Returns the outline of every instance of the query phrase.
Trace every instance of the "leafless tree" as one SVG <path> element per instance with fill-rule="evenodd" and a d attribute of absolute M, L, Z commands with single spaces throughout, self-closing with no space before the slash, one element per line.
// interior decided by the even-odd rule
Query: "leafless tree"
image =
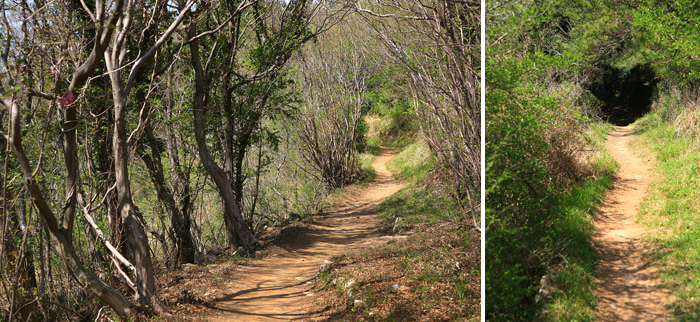
<path fill-rule="evenodd" d="M 347 18 L 319 37 L 318 42 L 311 44 L 301 51 L 298 60 L 298 69 L 302 77 L 298 85 L 302 90 L 303 103 L 299 128 L 302 146 L 306 152 L 304 156 L 310 164 L 314 165 L 322 180 L 331 188 L 342 187 L 359 179 L 361 173 L 358 160 L 358 145 L 362 143 L 360 127 L 363 108 L 366 104 L 364 96 L 367 90 L 366 80 L 377 73 L 377 65 L 369 47 L 377 44 L 359 34 L 355 28 L 357 21 Z"/>
<path fill-rule="evenodd" d="M 127 135 L 126 118 L 127 103 L 132 89 L 146 62 L 154 56 L 156 52 L 171 36 L 188 14 L 196 1 L 188 0 L 182 6 L 176 19 L 160 34 L 149 48 L 132 62 L 127 61 L 127 55 L 130 49 L 127 45 L 130 35 L 134 35 L 132 24 L 135 18 L 146 13 L 145 9 L 139 1 L 128 1 L 124 15 L 117 20 L 115 29 L 117 33 L 109 49 L 104 52 L 107 71 L 111 81 L 114 106 L 114 123 L 113 146 L 117 196 L 119 201 L 117 210 L 125 232 L 129 255 L 133 258 L 136 269 L 136 288 L 139 302 L 143 305 L 149 305 L 155 301 L 155 283 L 148 239 L 139 217 L 138 209 L 134 203 L 132 195 L 128 168 L 129 160 L 129 144 Z M 130 71 L 125 81 L 122 77 L 122 72 Z M 160 8 L 156 7 L 155 13 Z"/>
<path fill-rule="evenodd" d="M 457 201 L 466 200 L 464 216 L 471 212 L 475 227 L 479 227 L 475 218 L 480 208 L 478 194 L 481 180 L 480 171 L 480 147 L 481 143 L 479 70 L 480 62 L 480 25 L 479 2 L 473 1 L 434 0 L 417 1 L 391 0 L 387 1 L 353 1 L 356 12 L 360 13 L 384 43 L 387 53 L 408 69 L 409 90 L 415 101 L 415 109 L 421 120 L 422 132 L 432 151 L 438 156 L 440 163 L 447 172 L 446 177 L 451 184 Z"/>

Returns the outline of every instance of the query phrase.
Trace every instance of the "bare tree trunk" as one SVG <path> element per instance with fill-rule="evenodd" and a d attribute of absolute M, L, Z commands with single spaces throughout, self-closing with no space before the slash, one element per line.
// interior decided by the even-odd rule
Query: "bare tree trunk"
<path fill-rule="evenodd" d="M 77 140 L 77 128 L 78 124 L 77 115 L 77 104 L 73 104 L 65 108 L 63 129 L 64 135 L 64 156 L 66 171 L 65 185 L 66 199 L 60 218 L 61 223 L 67 230 L 72 231 L 74 224 L 77 197 L 78 181 Z M 67 237 L 72 244 L 72 234 L 68 234 Z"/>
<path fill-rule="evenodd" d="M 77 112 L 73 106 L 74 90 L 82 87 L 99 63 L 100 59 L 110 40 L 113 29 L 109 27 L 119 19 L 124 1 L 118 0 L 108 8 L 103 1 L 98 1 L 95 5 L 95 13 L 92 18 L 96 31 L 96 35 L 93 44 L 93 49 L 88 58 L 74 73 L 66 97 L 58 99 L 63 105 L 67 105 L 64 116 L 64 151 L 66 170 L 66 202 L 58 219 L 45 199 L 41 189 L 33 177 L 34 172 L 22 144 L 22 129 L 20 109 L 15 101 L 16 97 L 8 98 L 4 89 L 0 83 L 1 101 L 10 112 L 10 135 L 6 136 L 15 153 L 18 162 L 34 203 L 45 223 L 58 257 L 63 261 L 72 280 L 85 287 L 98 299 L 103 303 L 109 306 L 122 318 L 132 315 L 135 307 L 118 291 L 106 284 L 89 271 L 75 251 L 72 241 L 73 227 L 76 211 L 77 192 L 79 188 L 78 175 L 76 127 L 77 123 Z M 106 15 L 108 10 L 114 10 L 111 16 Z"/>
<path fill-rule="evenodd" d="M 58 256 L 64 263 L 73 280 L 80 284 L 85 285 L 91 293 L 103 303 L 111 307 L 119 316 L 126 318 L 134 313 L 134 306 L 119 292 L 103 282 L 87 269 L 78 256 L 72 244 L 66 235 L 72 233 L 59 225 L 58 220 L 44 198 L 39 186 L 33 178 L 33 170 L 24 150 L 22 143 L 20 108 L 16 103 L 3 99 L 4 103 L 10 108 L 11 131 L 8 140 L 13 148 L 24 177 L 30 190 L 30 194 L 40 214 L 44 220 L 54 242 L 54 246 Z"/>
<path fill-rule="evenodd" d="M 128 152 L 125 115 L 126 103 L 126 98 L 123 94 L 119 85 L 118 73 L 112 73 L 113 77 L 112 82 L 114 101 L 114 124 L 113 147 L 115 167 L 116 186 L 118 201 L 118 210 L 126 236 L 126 243 L 137 270 L 136 282 L 139 302 L 144 305 L 151 304 L 151 299 L 155 294 L 155 284 L 148 240 L 145 230 L 137 215 L 138 210 L 134 204 L 131 191 L 128 167 Z"/>
<path fill-rule="evenodd" d="M 116 70 L 110 54 L 106 52 L 105 58 L 110 75 L 114 105 L 114 130 L 112 138 L 112 150 L 114 158 L 114 167 L 117 201 L 118 229 L 123 229 L 128 256 L 133 258 L 133 263 L 136 268 L 136 277 L 137 301 L 143 305 L 151 304 L 151 299 L 155 294 L 155 285 L 147 235 L 143 226 L 139 219 L 138 210 L 133 201 L 130 184 L 128 165 L 128 150 L 125 118 L 127 98 L 121 87 L 120 72 Z"/>
<path fill-rule="evenodd" d="M 155 295 L 155 285 L 152 262 L 148 240 L 143 224 L 139 219 L 141 217 L 132 197 L 128 167 L 128 140 L 126 132 L 126 112 L 127 102 L 132 88 L 141 75 L 141 70 L 157 51 L 169 38 L 188 14 L 195 1 L 189 0 L 184 4 L 178 15 L 174 20 L 148 49 L 135 60 L 126 80 L 122 86 L 121 72 L 126 65 L 127 45 L 134 16 L 133 8 L 139 4 L 132 0 L 128 4 L 124 17 L 115 24 L 115 29 L 119 30 L 110 52 L 105 50 L 104 57 L 111 81 L 114 104 L 114 124 L 113 147 L 118 205 L 118 211 L 126 237 L 126 244 L 134 261 L 136 269 L 136 277 L 137 299 L 143 305 L 152 304 L 156 310 L 162 309 Z"/>
<path fill-rule="evenodd" d="M 147 120 L 145 126 L 146 139 L 150 146 L 151 152 L 150 156 L 139 149 L 143 160 L 150 173 L 151 180 L 157 191 L 157 197 L 162 204 L 166 207 L 167 211 L 170 215 L 175 242 L 176 251 L 175 261 L 177 264 L 194 262 L 195 254 L 195 249 L 190 230 L 190 220 L 181 211 L 177 206 L 173 193 L 165 183 L 165 179 L 162 162 L 158 150 L 158 144 L 149 121 Z M 179 164 L 173 164 L 173 167 L 179 167 Z"/>
<path fill-rule="evenodd" d="M 189 44 L 191 55 L 191 59 L 195 72 L 195 86 L 196 90 L 193 105 L 195 136 L 201 161 L 204 167 L 211 176 L 217 187 L 224 206 L 224 217 L 228 240 L 229 247 L 231 251 L 235 250 L 239 244 L 250 254 L 255 253 L 260 246 L 259 242 L 248 228 L 241 214 L 237 204 L 235 195 L 232 189 L 225 171 L 215 163 L 206 144 L 206 140 L 204 130 L 204 114 L 206 89 L 203 69 L 199 52 L 198 40 L 191 40 Z M 188 30 L 188 38 L 193 39 L 196 35 L 196 24 L 192 24 Z"/>
<path fill-rule="evenodd" d="M 240 134 L 236 144 L 234 165 L 230 180 L 233 182 L 233 190 L 238 208 L 243 210 L 243 190 L 245 178 L 244 171 L 244 162 L 252 134 L 252 125 L 244 130 L 244 132 Z"/>
<path fill-rule="evenodd" d="M 33 260 L 33 255 L 30 249 L 26 247 L 27 238 L 28 232 L 26 228 L 22 233 L 19 216 L 9 201 L 15 201 L 15 195 L 5 187 L 4 189 L 3 200 L 0 206 L 3 208 L 0 223 L 5 229 L 5 234 L 1 236 L 3 245 L 2 254 L 8 267 L 6 268 L 7 276 L 12 279 L 12 288 L 8 298 L 10 301 L 10 311 L 9 320 L 12 321 L 15 317 L 19 317 L 21 321 L 39 321 L 40 317 L 37 302 L 34 295 L 37 285 Z M 17 240 L 21 240 L 22 244 L 18 248 L 15 242 Z"/>

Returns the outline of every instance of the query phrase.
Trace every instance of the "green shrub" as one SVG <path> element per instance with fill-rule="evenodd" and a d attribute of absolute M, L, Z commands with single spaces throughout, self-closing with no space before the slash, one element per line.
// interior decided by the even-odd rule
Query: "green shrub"
<path fill-rule="evenodd" d="M 394 83 L 388 83 L 380 87 L 376 87 L 365 96 L 369 103 L 369 109 L 367 112 L 371 117 L 365 119 L 369 125 L 367 143 L 370 147 L 382 145 L 382 146 L 402 148 L 414 141 L 416 134 L 419 130 L 418 119 L 416 115 L 412 100 Z"/>
<path fill-rule="evenodd" d="M 494 321 L 505 321 L 542 319 L 560 321 L 593 319 L 595 302 L 593 281 L 595 257 L 590 240 L 592 226 L 590 222 L 592 214 L 607 190 L 618 165 L 604 149 L 604 140 L 611 127 L 595 123 L 583 113 L 590 107 L 576 105 L 586 101 L 576 97 L 586 93 L 572 84 L 550 84 L 544 87 L 527 66 L 537 65 L 539 70 L 553 70 L 565 68 L 567 63 L 557 58 L 533 55 L 519 60 L 502 60 L 487 68 L 489 86 L 487 91 L 486 176 L 486 305 L 487 319 Z M 558 291 L 542 305 L 534 301 L 543 275 L 551 275 Z"/>

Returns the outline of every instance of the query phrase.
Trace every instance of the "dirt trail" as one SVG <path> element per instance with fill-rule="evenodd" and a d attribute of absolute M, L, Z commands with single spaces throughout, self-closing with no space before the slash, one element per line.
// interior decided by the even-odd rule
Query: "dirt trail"
<path fill-rule="evenodd" d="M 666 321 L 667 313 L 664 303 L 668 294 L 656 279 L 656 270 L 650 263 L 651 247 L 642 241 L 646 229 L 635 222 L 641 201 L 651 181 L 650 167 L 646 161 L 635 156 L 629 145 L 630 135 L 633 131 L 633 126 L 619 127 L 607 137 L 606 147 L 621 166 L 612 188 L 608 193 L 595 221 L 595 230 L 593 241 L 600 259 L 597 269 L 598 303 L 598 321 Z"/>
<path fill-rule="evenodd" d="M 229 281 L 230 287 L 223 296 L 206 303 L 214 310 L 207 315 L 207 321 L 284 321 L 306 319 L 313 313 L 318 311 L 316 297 L 312 290 L 316 273 L 325 260 L 342 253 L 349 253 L 365 247 L 376 241 L 380 236 L 376 229 L 377 224 L 376 209 L 380 202 L 400 189 L 404 185 L 395 180 L 384 165 L 393 156 L 393 152 L 383 149 L 380 155 L 373 164 L 377 175 L 374 182 L 365 187 L 348 192 L 347 197 L 337 203 L 307 228 L 299 229 L 292 240 L 270 250 L 263 259 L 253 261 L 240 267 L 236 273 L 237 279 Z"/>

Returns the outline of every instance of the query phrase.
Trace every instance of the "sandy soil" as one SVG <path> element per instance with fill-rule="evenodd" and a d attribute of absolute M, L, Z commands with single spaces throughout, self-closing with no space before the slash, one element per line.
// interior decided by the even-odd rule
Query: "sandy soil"
<path fill-rule="evenodd" d="M 600 259 L 597 269 L 598 305 L 598 321 L 666 321 L 669 315 L 664 305 L 668 292 L 662 288 L 656 277 L 656 270 L 650 263 L 651 246 L 643 242 L 645 228 L 636 223 L 639 206 L 651 181 L 650 165 L 634 155 L 629 145 L 630 135 L 634 130 L 631 126 L 618 127 L 607 137 L 606 148 L 622 166 L 613 185 L 601 207 L 595 222 L 595 230 L 593 241 Z"/>
<path fill-rule="evenodd" d="M 315 219 L 309 227 L 300 229 L 293 239 L 267 251 L 263 259 L 252 261 L 238 268 L 223 295 L 206 303 L 212 310 L 207 313 L 207 321 L 274 321 L 307 320 L 314 313 L 319 312 L 318 301 L 313 291 L 316 273 L 323 262 L 336 255 L 360 250 L 379 240 L 392 237 L 381 237 L 376 228 L 377 224 L 376 209 L 380 202 L 400 189 L 404 185 L 395 180 L 384 165 L 394 154 L 389 150 L 383 150 L 373 165 L 377 174 L 374 183 L 348 192 L 347 197 L 337 203 L 322 216 Z"/>

